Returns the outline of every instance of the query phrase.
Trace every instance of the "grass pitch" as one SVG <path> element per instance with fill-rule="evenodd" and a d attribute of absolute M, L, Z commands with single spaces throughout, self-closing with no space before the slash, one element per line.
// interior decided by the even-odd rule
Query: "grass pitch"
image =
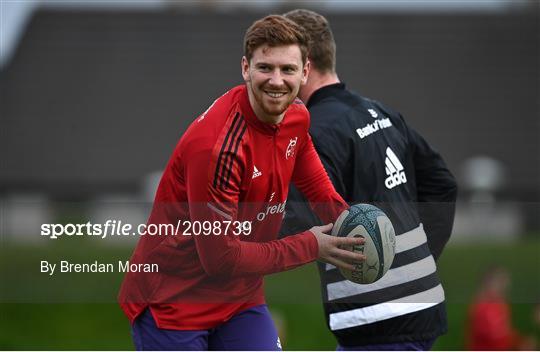
<path fill-rule="evenodd" d="M 0 266 L 1 283 L 0 296 L 0 349 L 25 350 L 100 350 L 133 349 L 128 322 L 114 300 L 123 274 L 76 274 L 50 278 L 39 272 L 39 262 L 44 259 L 52 261 L 65 257 L 75 261 L 92 261 L 99 257 L 99 261 L 128 259 L 131 249 L 78 244 L 76 249 L 59 243 L 42 246 L 14 246 L 4 242 L 1 247 Z M 508 299 L 512 304 L 512 316 L 515 327 L 523 333 L 535 335 L 540 342 L 540 327 L 533 322 L 532 309 L 540 297 L 540 239 L 508 244 L 471 244 L 448 247 L 438 263 L 440 273 L 446 293 L 448 307 L 449 333 L 439 339 L 433 349 L 442 350 L 458 350 L 464 348 L 467 306 L 474 294 L 479 275 L 488 264 L 496 263 L 506 266 L 512 272 L 512 284 Z M 294 270 L 270 276 L 265 280 L 268 303 L 281 330 L 284 350 L 335 350 L 335 340 L 326 327 L 320 300 L 320 291 L 317 271 L 314 264 Z"/>

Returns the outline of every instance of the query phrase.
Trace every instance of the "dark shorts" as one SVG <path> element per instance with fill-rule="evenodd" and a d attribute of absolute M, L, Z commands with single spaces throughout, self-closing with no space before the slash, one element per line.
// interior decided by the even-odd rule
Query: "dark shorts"
<path fill-rule="evenodd" d="M 207 330 L 177 330 L 161 329 L 157 327 L 154 319 L 149 309 L 138 317 L 132 327 L 132 337 L 137 350 L 267 350 L 280 351 L 281 347 L 276 329 L 268 309 L 266 305 L 260 305 L 238 313 L 227 322 L 215 328 Z"/>
<path fill-rule="evenodd" d="M 430 350 L 434 343 L 436 339 L 432 339 L 428 340 L 424 340 L 412 342 L 404 342 L 384 344 L 377 344 L 357 346 L 344 346 L 338 345 L 336 351 L 363 351 L 367 350 L 376 351 L 394 351 L 398 350 L 403 351 L 426 351 Z"/>

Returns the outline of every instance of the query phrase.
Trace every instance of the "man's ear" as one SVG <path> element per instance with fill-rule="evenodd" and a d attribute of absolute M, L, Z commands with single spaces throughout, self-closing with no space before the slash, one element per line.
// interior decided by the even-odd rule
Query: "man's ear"
<path fill-rule="evenodd" d="M 244 56 L 243 56 L 241 61 L 241 65 L 242 75 L 245 82 L 248 82 L 249 80 L 249 63 L 248 59 Z"/>
<path fill-rule="evenodd" d="M 306 84 L 309 76 L 309 73 L 311 69 L 311 64 L 309 60 L 310 59 L 307 59 L 302 71 L 302 79 L 301 84 L 304 85 Z"/>

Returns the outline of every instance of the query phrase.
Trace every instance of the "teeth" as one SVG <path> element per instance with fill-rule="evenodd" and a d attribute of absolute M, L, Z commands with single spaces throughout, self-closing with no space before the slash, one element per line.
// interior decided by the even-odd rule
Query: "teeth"
<path fill-rule="evenodd" d="M 286 94 L 284 93 L 270 92 L 266 92 L 268 95 L 274 98 L 278 98 Z"/>

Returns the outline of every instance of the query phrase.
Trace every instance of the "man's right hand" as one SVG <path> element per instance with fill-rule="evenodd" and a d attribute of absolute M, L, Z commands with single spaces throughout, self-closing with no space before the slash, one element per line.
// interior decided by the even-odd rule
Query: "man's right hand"
<path fill-rule="evenodd" d="M 342 249 L 344 247 L 351 247 L 355 245 L 359 245 L 364 243 L 364 238 L 340 237 L 333 236 L 326 234 L 331 231 L 333 224 L 330 223 L 326 225 L 313 227 L 309 230 L 314 234 L 318 242 L 319 250 L 319 255 L 318 260 L 348 270 L 355 270 L 355 266 L 351 263 L 357 263 L 365 260 L 366 259 L 365 255 Z"/>

